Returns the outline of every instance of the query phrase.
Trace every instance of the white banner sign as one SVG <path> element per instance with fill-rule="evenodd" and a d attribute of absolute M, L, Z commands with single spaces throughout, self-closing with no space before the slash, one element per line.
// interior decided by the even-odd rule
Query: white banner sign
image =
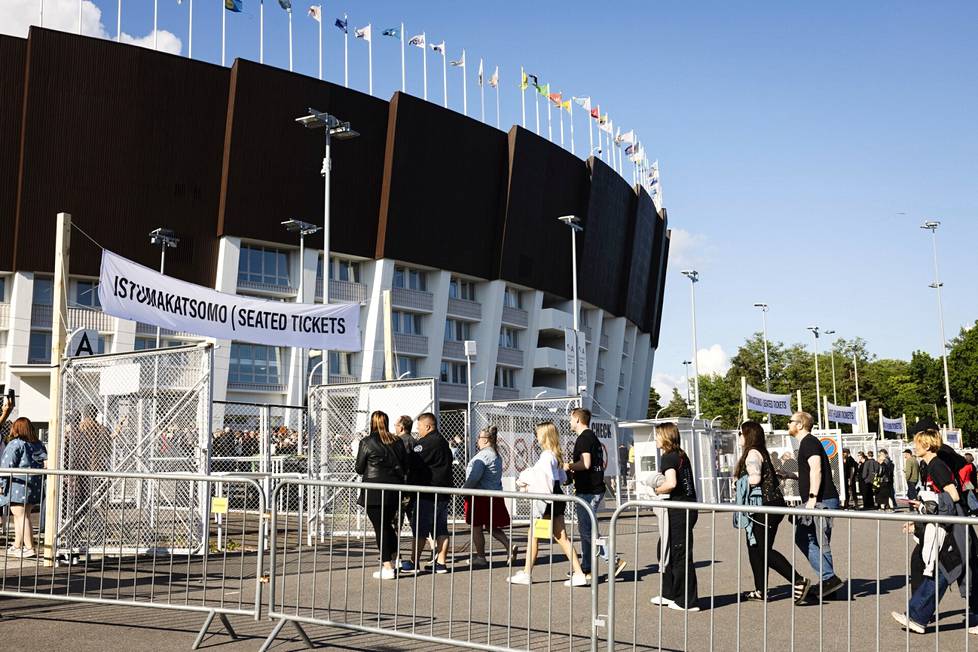
<path fill-rule="evenodd" d="M 602 446 L 604 461 L 604 474 L 606 480 L 619 475 L 617 443 L 617 434 L 614 422 L 592 418 L 590 426 Z"/>
<path fill-rule="evenodd" d="M 343 351 L 360 351 L 362 347 L 359 329 L 359 304 L 323 305 L 279 302 L 232 295 L 169 277 L 105 250 L 102 255 L 99 290 L 99 299 L 104 312 L 112 316 L 202 336 L 272 345 Z"/>
<path fill-rule="evenodd" d="M 746 392 L 747 408 L 751 410 L 764 413 L 791 416 L 793 413 L 791 405 L 791 394 L 781 395 L 764 392 L 747 385 Z"/>
<path fill-rule="evenodd" d="M 892 419 L 886 418 L 885 416 L 881 418 L 884 432 L 901 433 L 905 433 L 904 423 L 902 418 Z"/>
<path fill-rule="evenodd" d="M 575 331 L 569 328 L 564 329 L 565 337 L 566 379 L 566 392 L 568 396 L 575 396 L 579 394 L 579 387 L 587 387 L 585 337 L 584 331 Z"/>
<path fill-rule="evenodd" d="M 838 406 L 827 402 L 827 414 L 829 422 L 835 422 L 849 424 L 857 424 L 858 420 L 856 407 L 848 406 Z"/>

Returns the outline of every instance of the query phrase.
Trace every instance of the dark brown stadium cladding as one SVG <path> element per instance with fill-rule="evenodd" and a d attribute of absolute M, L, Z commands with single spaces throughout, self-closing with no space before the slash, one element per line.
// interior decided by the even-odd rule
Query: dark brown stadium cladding
<path fill-rule="evenodd" d="M 148 266 L 156 266 L 159 250 L 147 244 L 146 233 L 160 225 L 174 229 L 182 241 L 167 257 L 168 275 L 214 287 L 220 236 L 296 245 L 279 222 L 291 218 L 320 223 L 323 207 L 323 135 L 294 122 L 310 106 L 350 121 L 360 136 L 332 147 L 331 251 L 366 258 L 384 257 L 486 279 L 499 279 L 564 297 L 571 297 L 569 233 L 556 217 L 573 213 L 581 218 L 585 230 L 578 239 L 579 289 L 582 300 L 632 321 L 657 344 L 669 241 L 665 211 L 658 215 L 647 192 L 632 187 L 600 159 L 585 160 L 517 125 L 506 133 L 450 110 L 398 91 L 388 102 L 342 86 L 239 59 L 231 69 L 137 47 L 33 27 L 27 40 L 0 36 L 0 55 L 5 63 L 0 76 L 0 226 L 14 236 L 0 240 L 0 268 L 51 273 L 55 213 L 69 211 L 77 224 L 106 247 Z M 99 249 L 82 236 L 73 239 L 71 267 L 74 274 L 98 275 Z M 307 238 L 308 246 L 322 248 L 322 236 Z"/>

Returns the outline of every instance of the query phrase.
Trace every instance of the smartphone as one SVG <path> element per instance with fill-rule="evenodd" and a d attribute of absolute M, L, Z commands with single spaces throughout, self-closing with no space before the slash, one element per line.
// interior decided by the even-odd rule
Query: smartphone
<path fill-rule="evenodd" d="M 7 392 L 7 399 L 10 406 L 12 409 L 15 405 L 15 392 L 13 388 L 10 388 Z M 2 392 L 3 385 L 0 385 L 0 392 Z"/>

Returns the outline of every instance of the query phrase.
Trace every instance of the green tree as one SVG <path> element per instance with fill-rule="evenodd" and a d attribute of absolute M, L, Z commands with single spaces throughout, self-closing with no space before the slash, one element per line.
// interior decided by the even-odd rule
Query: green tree
<path fill-rule="evenodd" d="M 721 417 L 717 425 L 723 428 L 736 428 L 740 422 L 741 410 L 741 397 L 739 375 L 734 379 L 734 373 L 731 369 L 724 377 L 718 374 L 699 376 L 699 382 L 701 402 L 702 417 L 707 420 L 711 420 L 715 417 Z"/>
<path fill-rule="evenodd" d="M 660 403 L 661 398 L 655 387 L 650 387 L 649 390 L 647 418 L 654 418 L 655 416 L 662 407 Z"/>
<path fill-rule="evenodd" d="M 684 399 L 680 394 L 677 388 L 674 387 L 671 399 L 669 403 L 665 408 L 660 416 L 669 417 L 691 417 L 689 407 Z"/>
<path fill-rule="evenodd" d="M 948 360 L 950 384 L 954 415 L 954 425 L 964 433 L 966 445 L 972 445 L 978 438 L 978 321 L 970 328 L 961 330 L 958 336 L 952 340 Z"/>

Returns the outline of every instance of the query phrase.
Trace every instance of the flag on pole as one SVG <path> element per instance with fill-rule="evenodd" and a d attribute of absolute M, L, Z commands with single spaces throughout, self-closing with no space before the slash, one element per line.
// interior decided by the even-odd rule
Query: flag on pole
<path fill-rule="evenodd" d="M 580 106 L 587 111 L 591 111 L 591 99 L 588 95 L 588 97 L 573 97 L 574 102 Z"/>
<path fill-rule="evenodd" d="M 605 114 L 599 117 L 599 124 L 603 126 L 607 124 L 609 119 L 607 113 L 605 113 Z"/>
<path fill-rule="evenodd" d="M 386 28 L 382 33 L 382 36 L 387 36 L 395 38 L 400 38 L 400 30 L 398 27 Z"/>
<path fill-rule="evenodd" d="M 524 71 L 521 78 L 520 86 L 520 90 L 524 91 L 528 88 L 529 84 L 528 79 L 529 77 Z"/>
<path fill-rule="evenodd" d="M 334 25 L 341 30 L 344 34 L 348 34 L 348 22 L 346 18 L 336 18 Z"/>
<path fill-rule="evenodd" d="M 460 67 L 465 68 L 465 54 L 464 49 L 461 58 L 457 60 L 450 61 L 450 65 L 454 67 Z"/>
<path fill-rule="evenodd" d="M 226 10 L 237 13 L 240 13 L 242 10 L 242 4 L 243 0 L 225 0 L 225 6 Z"/>
<path fill-rule="evenodd" d="M 547 97 L 549 96 L 550 87 L 549 83 L 542 86 L 535 85 L 536 89 L 540 95 Z"/>
<path fill-rule="evenodd" d="M 635 138 L 634 129 L 620 135 L 620 142 L 628 144 L 634 144 Z"/>
<path fill-rule="evenodd" d="M 439 44 L 433 44 L 432 43 L 431 48 L 434 52 L 438 52 L 443 54 L 444 56 L 445 48 L 445 43 L 444 41 Z"/>
<path fill-rule="evenodd" d="M 598 107 L 590 109 L 590 114 L 591 118 L 595 119 L 600 121 L 600 112 L 599 107 Z"/>
<path fill-rule="evenodd" d="M 496 66 L 494 73 L 490 77 L 488 81 L 490 87 L 494 88 L 498 87 L 499 75 L 498 66 Z"/>
<path fill-rule="evenodd" d="M 538 88 L 539 86 L 538 76 L 531 74 L 527 73 L 523 76 L 529 80 L 532 80 L 532 84 L 533 86 Z"/>
<path fill-rule="evenodd" d="M 483 87 L 483 61 L 480 57 L 479 67 L 478 70 L 477 79 L 477 83 L 479 87 Z"/>
<path fill-rule="evenodd" d="M 291 12 L 292 6 L 291 0 L 278 0 L 279 4 L 283 10 L 288 11 L 286 12 Z M 236 2 L 241 3 L 237 0 L 233 0 Z"/>
<path fill-rule="evenodd" d="M 308 12 L 309 16 L 316 21 L 321 23 L 322 19 L 322 7 L 314 5 L 309 7 Z"/>
<path fill-rule="evenodd" d="M 560 108 L 564 109 L 566 112 L 570 114 L 572 109 L 572 105 L 570 100 L 567 100 L 560 103 Z"/>
<path fill-rule="evenodd" d="M 562 93 L 558 92 L 556 93 L 549 93 L 548 97 L 550 101 L 559 106 L 562 104 Z"/>
<path fill-rule="evenodd" d="M 408 44 L 422 49 L 426 48 L 425 34 L 419 34 L 414 36 L 409 40 Z"/>
<path fill-rule="evenodd" d="M 366 42 L 371 42 L 371 26 L 369 23 L 367 26 L 355 30 L 355 38 L 362 39 Z"/>

